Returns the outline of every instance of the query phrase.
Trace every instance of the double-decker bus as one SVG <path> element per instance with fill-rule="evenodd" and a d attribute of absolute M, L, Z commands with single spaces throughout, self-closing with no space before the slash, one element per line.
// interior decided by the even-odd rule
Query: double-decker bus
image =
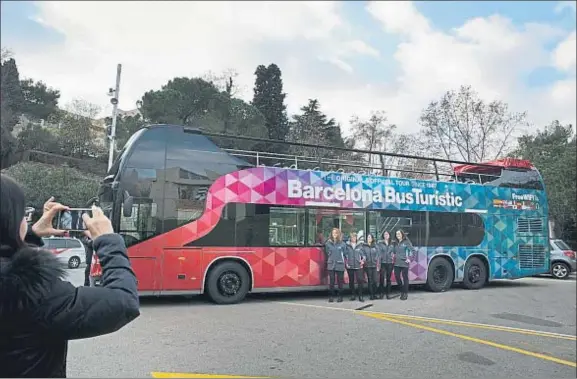
<path fill-rule="evenodd" d="M 468 289 L 479 289 L 492 279 L 514 279 L 549 272 L 547 200 L 541 175 L 528 161 L 507 159 L 480 164 L 346 149 L 352 155 L 345 159 L 327 158 L 218 148 L 222 135 L 205 133 L 198 129 L 169 125 L 152 125 L 139 130 L 129 139 L 101 184 L 98 196 L 100 205 L 109 213 L 115 230 L 124 236 L 141 296 L 207 294 L 216 304 L 238 303 L 250 292 L 301 291 L 327 288 L 323 242 L 334 226 L 345 233 L 363 231 L 378 236 L 385 230 L 393 233 L 400 227 L 406 232 L 418 252 L 410 263 L 410 284 L 425 284 L 430 291 L 443 292 L 459 281 Z M 374 155 L 406 159 L 404 164 L 390 165 L 383 159 L 369 159 Z M 238 136 L 237 140 L 251 140 L 271 146 L 278 141 Z M 91 271 L 97 285 L 101 271 L 96 258 Z M 407 164 L 407 159 L 426 160 L 426 165 Z M 302 148 L 315 145 L 292 144 Z M 441 171 L 443 163 L 450 171 Z M 283 158 L 285 167 L 278 166 Z"/>

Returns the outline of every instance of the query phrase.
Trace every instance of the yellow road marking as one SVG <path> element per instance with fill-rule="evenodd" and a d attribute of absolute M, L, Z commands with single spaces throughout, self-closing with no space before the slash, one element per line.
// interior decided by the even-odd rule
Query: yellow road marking
<path fill-rule="evenodd" d="M 212 374 L 190 373 L 181 373 L 159 372 L 152 372 L 151 375 L 155 378 L 199 378 L 221 379 L 219 378 L 226 379 L 239 378 L 239 379 L 243 378 L 250 379 L 260 379 L 269 378 L 271 377 L 255 376 L 244 376 L 234 375 Z"/>
<path fill-rule="evenodd" d="M 518 330 L 502 326 L 481 324 L 471 323 L 459 321 L 441 320 L 431 320 L 413 316 L 405 315 L 407 316 L 397 316 L 382 314 L 388 317 L 392 317 L 398 319 L 405 319 L 428 323 L 448 325 L 469 327 L 470 328 L 474 328 L 508 332 L 513 333 L 517 333 L 527 335 L 546 337 L 576 341 L 577 337 L 562 335 L 557 335 L 546 332 L 527 330 Z M 375 312 L 358 311 L 356 312 L 369 313 L 373 313 Z"/>
<path fill-rule="evenodd" d="M 543 354 L 537 353 L 522 349 L 482 339 L 455 333 L 440 329 L 401 320 L 398 318 L 390 317 L 380 314 L 361 312 L 357 311 L 356 313 L 361 314 L 366 316 L 391 322 L 444 335 L 469 341 L 521 354 L 572 367 L 577 368 L 577 363 L 570 361 Z"/>
<path fill-rule="evenodd" d="M 401 319 L 409 319 L 415 321 L 460 326 L 483 329 L 516 333 L 529 335 L 577 341 L 577 337 L 572 335 L 519 328 L 497 325 L 470 322 L 444 319 L 409 315 L 394 313 L 370 311 L 365 310 L 359 311 L 352 309 L 324 306 L 309 304 L 285 302 L 278 302 L 287 305 L 294 305 L 299 306 L 333 310 L 346 311 L 354 313 L 363 313 L 376 314 Z"/>

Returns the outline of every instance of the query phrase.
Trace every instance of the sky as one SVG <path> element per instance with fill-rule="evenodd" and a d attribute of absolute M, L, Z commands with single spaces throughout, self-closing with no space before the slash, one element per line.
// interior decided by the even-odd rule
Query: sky
<path fill-rule="evenodd" d="M 201 76 L 209 71 L 217 73 L 232 69 L 238 73 L 239 96 L 250 102 L 254 80 L 254 71 L 259 64 L 275 63 L 281 68 L 289 114 L 295 113 L 312 98 L 319 99 L 323 112 L 339 121 L 346 134 L 351 116 L 367 117 L 374 111 L 387 111 L 389 120 L 405 132 L 416 132 L 421 110 L 449 90 L 457 90 L 462 85 L 471 85 L 485 101 L 502 100 L 515 112 L 527 111 L 532 128 L 541 127 L 556 119 L 564 123 L 576 124 L 576 1 L 513 1 L 347 2 L 315 1 L 257 2 L 179 2 L 163 1 L 131 2 L 49 1 L 31 2 L 3 1 L 1 7 L 1 44 L 13 52 L 22 77 L 40 80 L 61 91 L 61 103 L 83 99 L 102 106 L 102 116 L 111 113 L 107 89 L 114 86 L 117 62 L 123 64 L 119 108 L 130 111 L 146 91 L 159 88 L 175 76 Z"/>

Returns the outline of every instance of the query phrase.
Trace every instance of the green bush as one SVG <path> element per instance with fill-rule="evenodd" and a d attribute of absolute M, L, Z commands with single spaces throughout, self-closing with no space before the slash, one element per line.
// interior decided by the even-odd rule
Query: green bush
<path fill-rule="evenodd" d="M 43 204 L 49 197 L 54 196 L 56 200 L 66 205 L 73 207 L 84 207 L 87 201 L 97 194 L 100 179 L 96 176 L 90 175 L 69 167 L 63 166 L 55 166 L 31 162 L 21 162 L 3 171 L 6 174 L 10 176 L 23 186 L 27 201 L 27 205 L 37 208 L 41 208 Z"/>

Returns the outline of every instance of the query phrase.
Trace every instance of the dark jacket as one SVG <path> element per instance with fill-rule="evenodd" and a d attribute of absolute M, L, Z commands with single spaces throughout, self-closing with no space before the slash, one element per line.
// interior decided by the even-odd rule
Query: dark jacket
<path fill-rule="evenodd" d="M 357 243 L 354 248 L 350 243 L 347 243 L 346 255 L 345 256 L 347 265 L 349 269 L 361 269 L 361 260 L 364 259 L 363 247 L 362 243 Z"/>
<path fill-rule="evenodd" d="M 366 261 L 364 267 L 369 268 L 374 268 L 378 267 L 379 261 L 379 250 L 376 244 L 374 244 L 371 246 L 366 243 L 363 243 L 363 253 L 365 257 Z"/>
<path fill-rule="evenodd" d="M 409 263 L 406 263 L 406 258 L 411 259 L 414 257 L 415 249 L 412 244 L 408 239 L 404 239 L 394 245 L 395 261 L 395 266 L 400 267 L 409 267 Z"/>
<path fill-rule="evenodd" d="M 344 242 L 334 242 L 329 239 L 325 244 L 325 251 L 327 262 L 327 269 L 337 271 L 345 271 L 345 267 L 344 256 L 346 252 L 346 246 Z"/>
<path fill-rule="evenodd" d="M 30 246 L 21 249 L 9 257 L 0 257 L 0 377 L 66 377 L 66 364 L 68 340 L 88 338 L 111 333 L 118 330 L 139 316 L 139 303 L 135 276 L 130 266 L 123 238 L 115 233 L 98 237 L 93 243 L 103 268 L 103 287 L 77 287 L 64 280 L 65 269 L 52 253 Z M 26 240 L 40 246 L 42 242 L 37 236 L 29 235 Z"/>
<path fill-rule="evenodd" d="M 392 264 L 393 262 L 394 245 L 390 242 L 387 246 L 384 241 L 378 241 L 377 245 L 379 249 L 380 259 L 380 263 L 383 264 Z"/>

